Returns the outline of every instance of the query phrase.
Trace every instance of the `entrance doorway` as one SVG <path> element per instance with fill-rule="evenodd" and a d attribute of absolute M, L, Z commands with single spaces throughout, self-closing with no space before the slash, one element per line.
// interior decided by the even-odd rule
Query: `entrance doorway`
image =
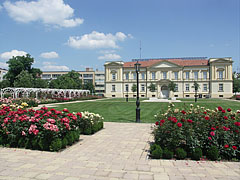
<path fill-rule="evenodd" d="M 161 88 L 161 92 L 162 98 L 169 98 L 169 90 L 167 86 L 165 85 L 164 84 Z"/>

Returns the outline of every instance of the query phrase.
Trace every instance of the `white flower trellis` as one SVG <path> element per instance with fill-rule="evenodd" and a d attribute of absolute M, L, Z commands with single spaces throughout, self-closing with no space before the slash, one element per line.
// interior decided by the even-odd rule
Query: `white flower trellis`
<path fill-rule="evenodd" d="M 3 98 L 5 93 L 11 94 L 13 98 L 18 98 L 22 95 L 26 96 L 28 98 L 31 93 L 35 93 L 36 98 L 38 98 L 39 93 L 51 94 L 53 98 L 53 96 L 58 97 L 62 97 L 66 98 L 67 96 L 71 98 L 74 97 L 86 96 L 91 93 L 90 92 L 89 90 L 85 90 L 69 89 L 57 89 L 39 88 L 13 88 L 9 87 L 7 88 L 1 89 L 1 98 Z"/>

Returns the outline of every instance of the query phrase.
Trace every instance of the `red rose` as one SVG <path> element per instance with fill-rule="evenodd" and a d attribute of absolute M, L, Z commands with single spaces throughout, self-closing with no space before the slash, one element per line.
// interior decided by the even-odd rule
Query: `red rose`
<path fill-rule="evenodd" d="M 225 148 L 229 148 L 229 145 L 227 144 L 223 147 Z"/>
<path fill-rule="evenodd" d="M 155 125 L 159 125 L 159 122 L 157 121 L 156 120 Z"/>
<path fill-rule="evenodd" d="M 210 137 L 207 138 L 210 140 L 212 140 L 212 138 Z"/>
<path fill-rule="evenodd" d="M 210 135 L 213 136 L 216 134 L 212 131 L 211 133 L 210 131 Z"/>
<path fill-rule="evenodd" d="M 177 123 L 178 128 L 179 127 L 182 127 L 182 123 Z"/>
<path fill-rule="evenodd" d="M 190 119 L 188 119 L 187 122 L 192 123 L 194 122 Z"/>
<path fill-rule="evenodd" d="M 185 122 L 185 119 L 181 119 L 182 122 Z"/>
<path fill-rule="evenodd" d="M 186 114 L 186 113 L 183 109 L 181 112 L 182 114 Z"/>
<path fill-rule="evenodd" d="M 160 120 L 161 123 L 164 123 L 166 121 L 164 120 Z"/>
<path fill-rule="evenodd" d="M 217 128 L 211 127 L 211 130 L 215 131 L 216 129 Z"/>
<path fill-rule="evenodd" d="M 206 110 L 204 113 L 205 114 L 207 114 Z"/>
<path fill-rule="evenodd" d="M 236 118 L 232 116 L 231 119 L 235 120 Z"/>
<path fill-rule="evenodd" d="M 229 108 L 226 110 L 229 112 L 231 112 L 231 109 Z"/>
<path fill-rule="evenodd" d="M 240 122 L 236 122 L 234 123 L 236 126 L 240 126 Z"/>
<path fill-rule="evenodd" d="M 228 120 L 228 117 L 226 116 L 223 117 L 225 118 L 223 119 Z"/>
<path fill-rule="evenodd" d="M 210 119 L 209 116 L 205 116 L 205 120 L 209 120 Z"/>
<path fill-rule="evenodd" d="M 232 146 L 232 147 L 235 151 L 237 148 L 236 146 Z"/>
<path fill-rule="evenodd" d="M 222 110 L 222 113 L 226 113 L 226 111 L 224 110 Z"/>
<path fill-rule="evenodd" d="M 223 110 L 221 106 L 219 106 L 218 109 L 220 111 L 222 111 Z"/>

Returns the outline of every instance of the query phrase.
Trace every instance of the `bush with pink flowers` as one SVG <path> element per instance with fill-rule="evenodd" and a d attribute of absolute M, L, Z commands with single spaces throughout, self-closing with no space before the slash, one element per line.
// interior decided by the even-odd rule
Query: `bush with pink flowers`
<path fill-rule="evenodd" d="M 226 109 L 226 110 L 219 106 L 219 107 L 214 110 L 206 109 L 203 107 L 195 107 L 192 105 L 181 110 L 174 108 L 174 104 L 170 104 L 169 108 L 166 113 L 160 113 L 155 116 L 157 120 L 155 124 L 156 124 L 153 132 L 155 141 L 154 143 L 160 146 L 161 148 L 169 150 L 176 153 L 176 150 L 180 148 L 184 149 L 187 153 L 187 158 L 197 159 L 192 156 L 196 156 L 195 148 L 201 149 L 203 156 L 207 156 L 208 159 L 215 159 L 208 156 L 208 152 L 214 147 L 218 148 L 217 155 L 218 159 L 224 159 L 229 160 L 236 159 L 240 160 L 240 111 L 232 112 L 230 108 Z"/>
<path fill-rule="evenodd" d="M 92 119 L 83 118 L 81 112 L 75 113 L 71 113 L 66 109 L 61 110 L 63 111 L 58 111 L 54 109 L 48 109 L 47 107 L 43 107 L 39 110 L 28 109 L 22 108 L 17 108 L 14 106 L 10 106 L 0 105 L 0 145 L 8 147 L 16 147 L 33 149 L 51 151 L 58 151 L 66 146 L 71 145 L 75 142 L 79 140 L 80 132 L 86 130 L 83 128 L 90 128 L 91 132 L 93 133 L 103 128 L 102 121 L 103 118 L 98 114 L 99 118 L 97 119 L 92 116 Z M 91 126 L 85 124 L 90 122 Z M 96 127 L 93 131 L 92 127 Z"/>

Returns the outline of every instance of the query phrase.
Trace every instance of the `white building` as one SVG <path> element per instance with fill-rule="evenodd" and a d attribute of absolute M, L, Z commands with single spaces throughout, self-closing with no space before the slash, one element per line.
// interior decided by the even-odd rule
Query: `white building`
<path fill-rule="evenodd" d="M 138 62 L 141 64 L 139 75 L 139 79 L 140 97 L 150 97 L 167 98 L 171 96 L 182 98 L 189 97 L 194 97 L 195 91 L 193 84 L 195 80 L 200 86 L 198 93 L 201 97 L 224 98 L 228 98 L 232 96 L 232 58 L 212 58 L 208 59 L 204 57 L 197 57 L 192 58 L 169 58 L 149 59 L 145 59 Z M 135 97 L 137 94 L 131 91 L 133 84 L 136 84 L 136 74 L 134 66 L 137 60 L 131 62 L 113 61 L 105 63 L 105 84 L 106 90 L 105 97 Z M 176 92 L 170 95 L 168 85 L 172 80 L 176 85 Z M 156 92 L 150 92 L 148 88 L 152 82 L 156 86 Z"/>
<path fill-rule="evenodd" d="M 0 69 L 0 81 L 4 80 L 3 76 L 8 72 L 8 70 L 1 68 Z"/>

